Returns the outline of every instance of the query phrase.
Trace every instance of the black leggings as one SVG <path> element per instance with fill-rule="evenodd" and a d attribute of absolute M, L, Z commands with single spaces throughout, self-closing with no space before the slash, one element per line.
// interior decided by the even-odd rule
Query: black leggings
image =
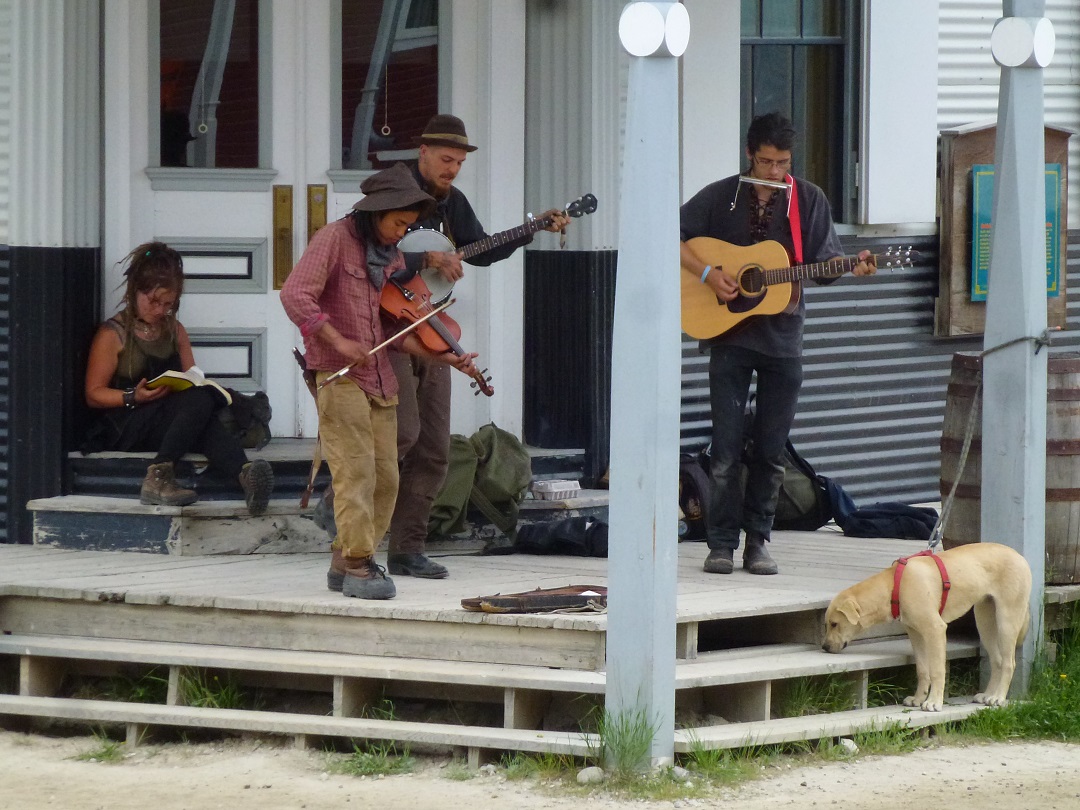
<path fill-rule="evenodd" d="M 172 392 L 160 400 L 140 406 L 132 411 L 114 448 L 121 451 L 156 451 L 153 463 L 176 462 L 187 452 L 200 452 L 208 458 L 208 471 L 230 480 L 236 480 L 247 459 L 239 440 L 228 431 L 217 416 L 217 412 L 223 405 L 220 395 L 208 387 L 194 387 L 178 392 Z"/>

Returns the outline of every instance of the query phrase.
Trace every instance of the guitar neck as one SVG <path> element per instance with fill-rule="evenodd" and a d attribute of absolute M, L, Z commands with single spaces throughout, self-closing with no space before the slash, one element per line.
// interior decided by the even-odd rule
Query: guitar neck
<path fill-rule="evenodd" d="M 533 234 L 548 227 L 553 221 L 551 215 L 533 219 L 514 228 L 494 234 L 461 248 L 460 253 L 465 260 Z"/>
<path fill-rule="evenodd" d="M 807 279 L 839 277 L 853 269 L 859 262 L 858 257 L 846 257 L 839 259 L 816 263 L 810 263 L 768 270 L 764 270 L 762 274 L 766 285 L 792 282 Z"/>

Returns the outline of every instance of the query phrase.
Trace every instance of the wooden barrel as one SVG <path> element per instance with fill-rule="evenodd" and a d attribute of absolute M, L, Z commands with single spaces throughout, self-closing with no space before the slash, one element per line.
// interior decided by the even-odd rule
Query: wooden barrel
<path fill-rule="evenodd" d="M 1054 353 L 1048 359 L 1046 453 L 1046 497 L 1045 540 L 1047 585 L 1080 583 L 1080 353 Z M 982 357 L 972 353 L 953 354 L 941 440 L 940 492 L 943 504 L 953 488 L 970 414 L 974 421 L 972 442 L 943 535 L 943 547 L 948 548 L 981 540 L 981 458 L 982 396 L 978 386 Z"/>

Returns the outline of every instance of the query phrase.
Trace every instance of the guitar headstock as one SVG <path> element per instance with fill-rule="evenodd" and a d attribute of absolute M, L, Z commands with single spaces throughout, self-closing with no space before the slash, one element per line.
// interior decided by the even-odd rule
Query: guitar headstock
<path fill-rule="evenodd" d="M 575 218 L 594 213 L 597 209 L 598 202 L 596 196 L 588 192 L 572 202 L 568 203 L 564 212 L 570 217 Z"/>
<path fill-rule="evenodd" d="M 912 266 L 920 262 L 922 257 L 919 251 L 915 250 L 910 246 L 891 246 L 881 253 L 876 254 L 875 258 L 878 267 L 893 269 Z"/>

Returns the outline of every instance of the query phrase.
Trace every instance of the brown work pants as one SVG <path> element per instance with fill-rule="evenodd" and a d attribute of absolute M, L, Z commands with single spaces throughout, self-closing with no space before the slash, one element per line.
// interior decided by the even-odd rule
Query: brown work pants
<path fill-rule="evenodd" d="M 333 546 L 341 549 L 346 558 L 371 557 L 389 526 L 398 487 L 396 408 L 392 400 L 385 402 L 366 393 L 351 379 L 345 376 L 318 393 L 319 428 L 322 451 L 330 469 L 334 493 L 334 513 L 337 531 Z M 318 372 L 318 383 L 329 376 L 329 372 Z"/>
<path fill-rule="evenodd" d="M 392 350 L 389 356 L 399 384 L 398 427 L 397 440 L 400 475 L 397 499 L 390 525 L 389 553 L 424 553 L 432 502 L 443 484 L 447 472 L 450 437 L 451 367 L 447 364 Z"/>

